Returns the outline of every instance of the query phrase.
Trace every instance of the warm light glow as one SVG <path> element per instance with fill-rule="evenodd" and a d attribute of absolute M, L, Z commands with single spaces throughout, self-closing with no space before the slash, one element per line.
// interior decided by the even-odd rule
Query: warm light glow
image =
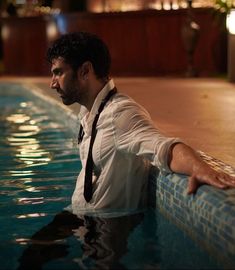
<path fill-rule="evenodd" d="M 192 29 L 199 30 L 200 28 L 198 24 L 194 22 L 191 22 L 190 25 Z"/>
<path fill-rule="evenodd" d="M 2 36 L 3 40 L 7 40 L 10 34 L 10 31 L 8 27 L 7 26 L 3 26 L 2 29 Z"/>
<path fill-rule="evenodd" d="M 230 34 L 235 35 L 235 9 L 232 9 L 228 15 L 227 16 L 226 25 L 228 30 Z"/>
<path fill-rule="evenodd" d="M 42 217 L 47 215 L 44 213 L 33 213 L 31 214 L 19 215 L 16 217 L 20 219 L 25 218 L 29 218 Z"/>
<path fill-rule="evenodd" d="M 164 1 L 163 5 L 163 9 L 168 10 L 170 10 L 171 9 L 171 5 L 169 1 Z"/>
<path fill-rule="evenodd" d="M 29 105 L 25 102 L 21 102 L 20 105 L 20 106 L 24 108 L 28 106 Z"/>
<path fill-rule="evenodd" d="M 160 0 L 159 0 L 154 3 L 151 2 L 149 5 L 149 8 L 152 8 L 157 10 L 161 10 L 162 9 L 162 5 Z"/>
<path fill-rule="evenodd" d="M 19 198 L 17 201 L 18 204 L 24 204 L 22 205 L 31 204 L 40 204 L 44 203 L 44 197 L 35 197 L 31 198 Z"/>
<path fill-rule="evenodd" d="M 29 187 L 24 189 L 29 192 L 40 192 L 41 190 L 36 189 L 38 188 L 33 187 Z"/>
<path fill-rule="evenodd" d="M 35 164 L 35 166 L 37 166 L 43 163 L 44 164 L 49 164 L 47 163 L 51 161 L 51 159 L 49 158 L 25 158 L 21 157 L 18 155 L 15 156 L 17 157 L 26 164 Z"/>
<path fill-rule="evenodd" d="M 177 10 L 175 9 L 179 9 L 179 5 L 177 0 L 176 0 L 172 2 L 172 9 Z"/>
<path fill-rule="evenodd" d="M 33 135 L 36 135 L 40 130 L 41 129 L 37 126 L 25 125 L 19 125 L 17 130 L 22 132 L 13 132 L 10 137 L 7 138 L 8 144 L 14 147 L 17 147 L 15 155 L 15 157 L 26 165 L 26 167 L 29 167 L 48 164 L 51 160 L 51 154 L 47 151 L 45 149 L 41 148 L 39 141 L 35 138 L 30 137 Z M 32 175 L 31 171 L 18 171 L 20 172 L 13 171 L 8 172 L 13 176 L 18 175 Z M 11 117 L 10 120 L 14 120 L 15 123 L 15 117 Z"/>
<path fill-rule="evenodd" d="M 13 170 L 15 171 L 11 170 L 13 171 L 9 171 L 10 175 L 13 176 L 30 176 L 35 175 L 35 171 L 34 173 L 32 170 L 23 170 L 25 171 L 19 170 L 17 171 Z"/>
<path fill-rule="evenodd" d="M 143 5 L 144 4 L 139 1 L 123 1 L 121 4 L 121 5 L 117 3 L 115 7 L 114 5 L 113 8 L 116 8 L 116 11 L 134 11 L 141 10 Z"/>
<path fill-rule="evenodd" d="M 176 10 L 182 8 L 187 8 L 188 6 L 187 0 L 87 0 L 87 10 L 91 12 L 103 12 L 126 11 L 134 11 L 146 9 L 152 9 L 161 10 L 161 9 L 168 10 L 172 10 L 170 9 Z M 194 8 L 211 7 L 215 7 L 215 1 L 213 0 L 196 0 L 192 1 L 192 7 Z"/>
<path fill-rule="evenodd" d="M 27 245 L 27 244 L 30 240 L 31 239 L 23 238 L 16 238 L 15 240 L 18 244 L 23 245 Z"/>
<path fill-rule="evenodd" d="M 30 116 L 23 114 L 12 114 L 6 118 L 8 122 L 12 122 L 15 124 L 22 124 L 17 126 L 17 131 L 11 133 L 11 136 L 7 138 L 9 145 L 13 146 L 18 148 L 18 155 L 16 152 L 15 157 L 20 160 L 28 166 L 26 167 L 47 164 L 51 161 L 51 156 L 49 152 L 42 149 L 38 140 L 32 137 L 37 134 L 40 130 L 39 126 L 35 125 L 35 121 L 31 120 Z M 22 102 L 20 107 L 27 107 L 28 103 Z M 27 123 L 32 123 L 30 124 Z"/>
<path fill-rule="evenodd" d="M 32 136 L 36 134 L 37 134 L 36 130 L 35 132 L 27 132 L 21 133 L 23 132 L 17 133 L 18 132 L 13 132 L 11 135 L 15 137 L 27 137 Z"/>
<path fill-rule="evenodd" d="M 21 179 L 24 183 L 25 184 L 32 183 L 33 182 L 33 178 L 21 178 Z"/>
<path fill-rule="evenodd" d="M 32 144 L 34 144 L 38 141 L 34 138 L 20 138 L 12 137 L 8 137 L 7 140 L 8 141 L 10 145 L 15 146 L 20 146 Z"/>
<path fill-rule="evenodd" d="M 58 31 L 57 26 L 55 22 L 52 22 L 48 23 L 46 31 L 47 32 L 47 36 L 49 40 L 52 40 L 56 38 L 58 34 Z"/>
<path fill-rule="evenodd" d="M 38 158 L 43 157 L 41 156 L 49 154 L 49 152 L 40 150 L 41 151 L 30 150 L 32 151 L 28 150 L 28 151 L 24 149 L 22 151 L 21 150 L 19 155 L 17 153 L 16 156 L 21 156 L 21 157 L 26 156 L 30 158 L 34 157 L 35 159 L 35 157 Z"/>
<path fill-rule="evenodd" d="M 20 131 L 37 131 L 38 132 L 40 130 L 38 126 L 34 125 L 21 125 L 19 128 Z"/>
<path fill-rule="evenodd" d="M 187 8 L 188 6 L 186 1 L 184 2 L 181 1 L 180 3 L 180 7 L 183 8 Z"/>
<path fill-rule="evenodd" d="M 24 115 L 26 114 L 13 114 L 9 116 L 5 119 L 10 122 L 17 123 L 17 124 L 19 123 L 23 123 L 31 119 L 29 118 L 31 117 Z"/>

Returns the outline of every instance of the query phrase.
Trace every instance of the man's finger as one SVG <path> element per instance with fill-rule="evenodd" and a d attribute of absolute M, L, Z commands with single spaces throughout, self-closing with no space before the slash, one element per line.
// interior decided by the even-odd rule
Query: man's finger
<path fill-rule="evenodd" d="M 221 182 L 225 184 L 230 187 L 235 187 L 235 178 L 231 176 L 223 174 L 220 175 L 216 178 Z"/>
<path fill-rule="evenodd" d="M 189 177 L 188 188 L 187 194 L 192 194 L 196 192 L 196 191 L 200 185 L 201 184 L 197 181 L 196 177 L 192 176 L 193 177 Z"/>
<path fill-rule="evenodd" d="M 210 181 L 202 181 L 196 177 L 195 176 L 189 177 L 188 188 L 187 194 L 192 194 L 196 192 L 200 185 L 205 184 L 209 185 L 208 184 L 221 189 L 225 189 L 230 187 L 231 185 L 227 184 L 229 183 L 224 180 L 225 181 L 223 181 L 217 177 L 214 179 L 210 179 Z"/>

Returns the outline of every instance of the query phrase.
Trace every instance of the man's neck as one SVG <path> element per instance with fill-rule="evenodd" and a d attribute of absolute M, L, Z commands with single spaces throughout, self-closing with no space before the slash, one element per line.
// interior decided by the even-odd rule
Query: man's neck
<path fill-rule="evenodd" d="M 91 83 L 88 94 L 90 96 L 88 96 L 86 104 L 84 104 L 88 111 L 91 111 L 93 105 L 97 96 L 101 91 L 107 83 L 109 81 L 107 80 L 96 80 L 95 82 Z"/>

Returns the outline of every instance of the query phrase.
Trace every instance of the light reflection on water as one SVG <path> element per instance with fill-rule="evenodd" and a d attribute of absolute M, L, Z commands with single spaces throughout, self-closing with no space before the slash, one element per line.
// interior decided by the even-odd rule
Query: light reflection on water
<path fill-rule="evenodd" d="M 19 153 L 14 155 L 17 161 L 22 161 L 27 167 L 37 165 L 44 165 L 48 164 L 51 160 L 51 156 L 49 152 L 44 149 L 40 143 L 40 140 L 38 140 L 37 136 L 40 132 L 42 130 L 39 125 L 39 121 L 37 126 L 35 121 L 32 121 L 31 116 L 24 113 L 12 113 L 11 115 L 6 117 L 6 121 L 12 123 L 11 129 L 15 131 L 10 133 L 10 135 L 7 139 L 9 146 L 15 146 L 19 149 L 15 149 L 15 152 L 19 151 Z M 27 108 L 28 106 L 27 102 L 24 102 L 19 105 L 24 108 Z M 26 131 L 32 131 L 30 132 L 24 132 Z M 31 147 L 33 143 L 33 148 Z M 36 148 L 37 150 L 35 154 Z"/>
<path fill-rule="evenodd" d="M 0 206 L 7 217 L 9 208 L 7 202 L 12 206 L 11 211 L 13 217 L 30 218 L 41 217 L 47 215 L 47 209 L 50 209 L 50 203 L 55 205 L 59 203 L 59 210 L 62 204 L 66 206 L 69 202 L 76 177 L 80 169 L 80 165 L 78 156 L 76 152 L 72 147 L 71 136 L 64 126 L 59 123 L 51 121 L 46 109 L 39 107 L 32 101 L 28 101 L 27 98 L 16 96 L 11 99 L 6 96 L 1 96 L 0 108 L 2 112 L 0 118 L 0 126 L 3 131 L 0 138 L 0 164 L 1 180 L 0 193 L 2 196 L 0 199 Z M 25 212 L 24 208 L 19 208 L 19 206 L 35 206 L 29 213 Z M 43 205 L 45 211 L 35 208 L 36 205 Z M 13 204 L 17 206 L 14 214 L 14 209 Z M 17 215 L 17 211 L 22 212 Z"/>
<path fill-rule="evenodd" d="M 11 115 L 6 117 L 6 120 L 10 122 L 12 122 L 16 124 L 20 124 L 24 123 L 29 120 L 30 120 L 30 117 L 24 114 L 17 113 L 19 114 L 11 114 Z"/>
<path fill-rule="evenodd" d="M 10 170 L 11 171 L 5 173 L 8 173 L 12 176 L 32 176 L 36 173 L 34 171 L 30 170 L 18 170 L 18 171 L 16 170 L 12 171 Z M 21 167 L 25 168 L 24 167 L 26 166 L 21 165 Z"/>
<path fill-rule="evenodd" d="M 16 96 L 12 98 L 5 96 L 1 96 L 0 105 L 1 114 L 0 119 L 1 132 L 0 137 L 0 207 L 1 214 L 0 219 L 1 224 L 0 231 L 1 238 L 0 247 L 0 261 L 2 269 L 16 269 L 23 250 L 30 241 L 33 234 L 48 223 L 54 215 L 70 203 L 71 194 L 75 184 L 76 177 L 80 169 L 79 159 L 76 150 L 74 150 L 71 135 L 61 123 L 51 121 L 50 116 L 47 111 L 26 98 Z"/>
<path fill-rule="evenodd" d="M 30 213 L 32 214 L 29 214 L 19 215 L 15 217 L 19 219 L 26 218 L 30 218 L 41 217 L 46 216 L 46 213 Z"/>

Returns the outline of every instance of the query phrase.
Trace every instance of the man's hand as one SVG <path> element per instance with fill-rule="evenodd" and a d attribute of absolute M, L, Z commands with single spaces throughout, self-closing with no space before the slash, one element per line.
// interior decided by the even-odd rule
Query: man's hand
<path fill-rule="evenodd" d="M 182 143 L 178 143 L 173 145 L 170 153 L 169 163 L 170 169 L 174 172 L 189 175 L 188 194 L 191 194 L 196 192 L 199 186 L 205 184 L 213 186 L 219 188 L 224 189 L 231 188 L 235 188 L 235 177 L 231 176 L 224 172 L 219 172 L 215 170 L 206 163 L 202 159 L 192 148 Z"/>
<path fill-rule="evenodd" d="M 197 191 L 198 187 L 204 184 L 210 185 L 221 189 L 234 188 L 235 188 L 235 177 L 229 175 L 223 172 L 219 172 L 213 169 L 208 165 L 207 164 L 203 164 L 204 168 L 200 170 L 200 169 L 191 176 L 189 178 L 188 189 L 187 193 L 190 194 L 194 193 Z"/>

